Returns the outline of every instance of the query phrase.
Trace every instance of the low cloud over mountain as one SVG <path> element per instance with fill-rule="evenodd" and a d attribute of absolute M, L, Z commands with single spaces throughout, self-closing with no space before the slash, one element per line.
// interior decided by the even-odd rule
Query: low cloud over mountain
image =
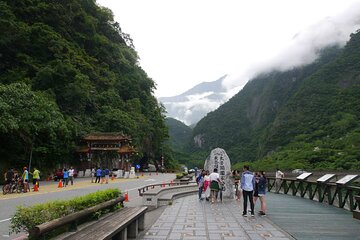
<path fill-rule="evenodd" d="M 209 112 L 213 111 L 235 94 L 243 87 L 241 86 L 235 87 L 230 90 L 224 87 L 223 82 L 226 79 L 227 75 L 224 76 L 215 81 L 211 82 L 204 82 L 197 85 L 185 92 L 179 95 L 170 97 L 160 97 L 159 100 L 165 107 L 167 111 L 167 116 L 174 118 L 183 122 L 188 125 L 195 124 Z"/>

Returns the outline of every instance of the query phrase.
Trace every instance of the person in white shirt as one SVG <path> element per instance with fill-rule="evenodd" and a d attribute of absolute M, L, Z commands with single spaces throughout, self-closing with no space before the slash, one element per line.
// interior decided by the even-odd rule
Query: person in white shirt
<path fill-rule="evenodd" d="M 73 185 L 74 177 L 74 171 L 73 167 L 71 167 L 68 172 L 69 172 L 69 179 L 71 183 L 71 185 Z"/>
<path fill-rule="evenodd" d="M 275 174 L 275 179 L 276 177 L 275 184 L 275 192 L 278 193 L 279 193 L 281 187 L 282 181 L 282 180 L 284 177 L 284 173 L 279 170 L 281 169 L 277 168 L 277 170 Z"/>
<path fill-rule="evenodd" d="M 93 183 L 95 178 L 96 178 L 96 169 L 93 167 L 91 171 L 91 183 Z"/>
<path fill-rule="evenodd" d="M 210 181 L 211 198 L 211 202 L 214 203 L 219 190 L 220 190 L 219 182 L 220 183 L 222 183 L 219 174 L 217 173 L 217 169 L 215 168 L 213 172 L 209 175 Z"/>

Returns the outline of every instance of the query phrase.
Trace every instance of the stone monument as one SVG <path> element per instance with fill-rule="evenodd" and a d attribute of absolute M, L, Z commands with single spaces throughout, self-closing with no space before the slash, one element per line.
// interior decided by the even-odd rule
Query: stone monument
<path fill-rule="evenodd" d="M 208 170 L 211 174 L 213 172 L 214 168 L 217 168 L 221 179 L 224 185 L 222 186 L 224 187 L 223 192 L 223 197 L 234 198 L 233 186 L 231 176 L 231 163 L 229 158 L 224 149 L 218 148 L 212 150 L 210 154 L 206 160 L 204 166 L 204 170 Z"/>

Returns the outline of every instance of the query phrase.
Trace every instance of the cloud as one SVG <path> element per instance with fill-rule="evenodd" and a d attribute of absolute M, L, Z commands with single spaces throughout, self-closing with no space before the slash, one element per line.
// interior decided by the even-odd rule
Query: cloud
<path fill-rule="evenodd" d="M 231 74 L 223 83 L 227 89 L 231 89 L 235 86 L 241 86 L 259 73 L 275 70 L 285 71 L 303 65 L 309 64 L 318 58 L 320 50 L 328 46 L 337 45 L 344 46 L 349 39 L 351 34 L 360 28 L 360 2 L 355 3 L 341 14 L 332 17 L 328 17 L 315 24 L 308 27 L 294 36 L 288 44 L 284 46 L 282 50 L 278 54 L 273 56 L 266 60 L 255 62 L 249 65 L 241 70 Z"/>

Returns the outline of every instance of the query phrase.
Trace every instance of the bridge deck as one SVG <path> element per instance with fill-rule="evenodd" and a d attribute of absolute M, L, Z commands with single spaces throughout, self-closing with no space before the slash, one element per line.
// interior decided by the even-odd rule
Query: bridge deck
<path fill-rule="evenodd" d="M 360 239 L 360 221 L 352 218 L 352 214 L 348 211 L 331 206 L 306 199 L 280 194 L 268 193 L 267 198 L 269 211 L 266 217 L 257 216 L 253 218 L 249 216 L 245 218 L 241 216 L 242 210 L 242 201 L 238 202 L 234 200 L 226 200 L 222 203 L 210 204 L 204 201 L 199 201 L 196 196 L 191 196 L 177 199 L 172 206 L 168 206 L 156 222 L 146 232 L 142 239 L 223 239 L 284 239 Z M 259 207 L 259 203 L 257 203 L 257 211 Z"/>
<path fill-rule="evenodd" d="M 332 206 L 307 199 L 288 195 L 269 193 L 271 194 L 267 194 L 269 213 L 267 217 L 273 222 L 291 235 L 297 239 L 332 239 L 336 240 L 345 239 L 360 239 L 360 221 L 353 218 L 351 212 Z"/>

